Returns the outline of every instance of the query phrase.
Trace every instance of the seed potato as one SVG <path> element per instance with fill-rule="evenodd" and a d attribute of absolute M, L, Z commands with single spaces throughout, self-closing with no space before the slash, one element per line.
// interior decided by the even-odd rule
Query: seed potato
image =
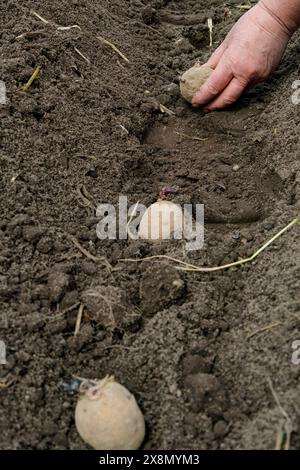
<path fill-rule="evenodd" d="M 76 406 L 75 415 L 75 422 L 78 432 L 83 440 L 96 450 L 137 450 L 141 445 L 144 439 L 145 433 L 145 422 L 142 414 L 133 395 L 122 385 L 114 381 L 114 377 L 106 377 L 80 395 Z"/>
<path fill-rule="evenodd" d="M 203 65 L 196 64 L 182 75 L 180 82 L 180 88 L 181 94 L 187 101 L 191 103 L 193 98 L 196 93 L 210 76 L 213 71 L 210 67 Z"/>

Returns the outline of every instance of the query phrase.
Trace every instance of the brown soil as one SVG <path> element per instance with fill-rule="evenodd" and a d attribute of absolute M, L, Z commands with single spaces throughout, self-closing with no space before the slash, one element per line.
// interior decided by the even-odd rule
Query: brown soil
<path fill-rule="evenodd" d="M 77 398 L 66 393 L 61 383 L 71 381 L 71 373 L 90 378 L 112 374 L 135 394 L 147 422 L 145 449 L 272 449 L 285 420 L 272 394 L 268 377 L 292 425 L 291 448 L 299 448 L 300 420 L 299 367 L 291 364 L 292 342 L 300 338 L 299 284 L 300 274 L 298 227 L 283 236 L 252 264 L 212 274 L 178 272 L 165 263 L 118 264 L 118 259 L 165 253 L 183 259 L 181 243 L 150 245 L 142 241 L 97 241 L 95 210 L 79 194 L 86 188 L 92 201 L 116 203 L 120 194 L 128 196 L 129 202 L 153 203 L 164 185 L 178 186 L 177 203 L 204 203 L 206 211 L 205 248 L 188 254 L 186 260 L 211 266 L 249 255 L 298 214 L 300 197 L 299 108 L 291 103 L 292 82 L 299 78 L 299 34 L 292 39 L 281 66 L 267 83 L 250 92 L 228 111 L 206 115 L 193 109 L 179 97 L 178 76 L 198 59 L 203 63 L 211 53 L 206 23 L 210 15 L 214 21 L 214 46 L 218 45 L 241 13 L 235 0 L 227 2 L 227 14 L 222 0 L 151 0 L 56 0 L 41 3 L 35 0 L 1 0 L 1 78 L 7 85 L 8 104 L 1 107 L 0 337 L 7 345 L 7 366 L 0 366 L 0 381 L 12 384 L 0 390 L 0 448 L 5 449 L 86 449 L 74 427 L 74 405 Z M 114 269 L 85 257 L 70 239 L 71 234 L 94 256 L 105 256 Z M 130 59 L 128 63 L 96 38 L 98 34 L 114 43 Z M 79 301 L 86 305 L 78 337 L 73 337 Z M 27 93 L 20 91 L 38 65 L 43 69 Z M 169 116 L 160 112 L 158 102 L 176 113 Z M 57 26 L 79 25 L 81 29 L 57 30 Z M 31 13 L 31 9 L 49 21 L 46 25 Z M 86 292 L 91 289 L 98 294 L 99 304 Z M 205 142 L 195 140 L 185 136 L 206 138 Z"/>

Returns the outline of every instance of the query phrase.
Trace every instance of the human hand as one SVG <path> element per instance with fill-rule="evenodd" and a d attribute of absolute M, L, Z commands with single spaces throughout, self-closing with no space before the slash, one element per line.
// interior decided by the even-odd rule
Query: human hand
<path fill-rule="evenodd" d="M 241 17 L 226 37 L 224 41 L 214 53 L 206 64 L 214 70 L 210 77 L 195 95 L 192 102 L 195 107 L 204 106 L 204 110 L 209 111 L 223 108 L 235 102 L 246 89 L 266 79 L 280 62 L 292 33 L 282 21 L 258 3 L 258 4 Z"/>

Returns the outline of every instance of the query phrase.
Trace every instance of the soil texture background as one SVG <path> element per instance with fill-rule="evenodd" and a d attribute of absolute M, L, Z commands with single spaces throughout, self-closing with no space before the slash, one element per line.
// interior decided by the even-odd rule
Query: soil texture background
<path fill-rule="evenodd" d="M 205 62 L 211 53 L 206 19 L 213 18 L 213 48 L 217 47 L 240 15 L 239 1 L 169 0 L 56 0 L 45 2 L 30 0 L 0 0 L 0 79 L 6 83 L 7 105 L 0 105 L 1 218 L 0 223 L 0 338 L 7 346 L 7 365 L 0 365 L 0 449 L 88 449 L 75 430 L 74 417 L 75 395 L 70 395 L 62 386 L 76 376 L 99 379 L 110 373 L 134 394 L 144 414 L 147 427 L 144 449 L 273 449 L 284 431 L 291 431 L 290 449 L 300 449 L 300 366 L 292 365 L 292 343 L 300 338 L 300 245 L 297 225 L 250 264 L 214 273 L 192 273 L 175 270 L 167 261 L 127 263 L 118 260 L 164 254 L 205 266 L 221 265 L 250 255 L 300 213 L 299 106 L 292 104 L 293 82 L 299 78 L 300 34 L 294 36 L 279 68 L 268 81 L 247 93 L 237 104 L 226 111 L 208 114 L 193 109 L 179 96 L 179 76 L 196 61 Z M 167 184 L 178 188 L 173 202 L 205 204 L 205 244 L 202 250 L 184 253 L 182 242 L 150 244 L 143 241 L 98 240 L 96 234 L 96 204 L 105 203 L 117 204 L 120 195 L 126 195 L 130 205 L 139 201 L 146 205 L 156 202 L 160 190 Z M 26 93 L 21 90 L 39 65 L 42 70 Z M 78 335 L 73 337 L 79 305 L 85 305 Z M 100 40 L 99 36 L 113 43 L 128 60 Z M 289 416 L 287 421 L 275 398 Z M 162 112 L 161 104 L 172 113 Z"/>

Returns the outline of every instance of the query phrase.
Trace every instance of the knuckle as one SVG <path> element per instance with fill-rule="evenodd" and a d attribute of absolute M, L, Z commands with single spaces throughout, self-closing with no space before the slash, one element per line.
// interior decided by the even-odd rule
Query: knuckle
<path fill-rule="evenodd" d="M 234 74 L 239 81 L 245 85 L 246 85 L 250 82 L 256 79 L 259 74 L 259 71 L 260 67 L 250 61 L 241 60 L 240 58 L 235 58 L 233 63 L 232 66 L 234 73 Z"/>
<path fill-rule="evenodd" d="M 255 68 L 251 68 L 248 70 L 247 77 L 248 82 L 251 82 L 257 79 L 259 75 L 259 73 L 257 69 Z"/>
<path fill-rule="evenodd" d="M 246 71 L 242 74 L 238 74 L 237 73 L 236 78 L 241 86 L 244 88 L 246 88 L 249 84 L 250 83 L 255 80 L 257 75 L 256 72 L 248 70 L 249 71 Z"/>
<path fill-rule="evenodd" d="M 234 56 L 229 58 L 229 64 L 231 68 L 234 72 L 240 69 L 241 67 L 241 61 L 240 57 L 236 57 Z"/>
<path fill-rule="evenodd" d="M 214 96 L 216 96 L 219 92 L 219 91 L 216 86 L 213 82 L 208 82 L 206 86 L 209 93 L 210 94 Z"/>
<path fill-rule="evenodd" d="M 224 97 L 223 102 L 224 106 L 228 106 L 233 104 L 236 100 L 236 98 L 232 96 L 226 96 L 228 97 Z"/>

